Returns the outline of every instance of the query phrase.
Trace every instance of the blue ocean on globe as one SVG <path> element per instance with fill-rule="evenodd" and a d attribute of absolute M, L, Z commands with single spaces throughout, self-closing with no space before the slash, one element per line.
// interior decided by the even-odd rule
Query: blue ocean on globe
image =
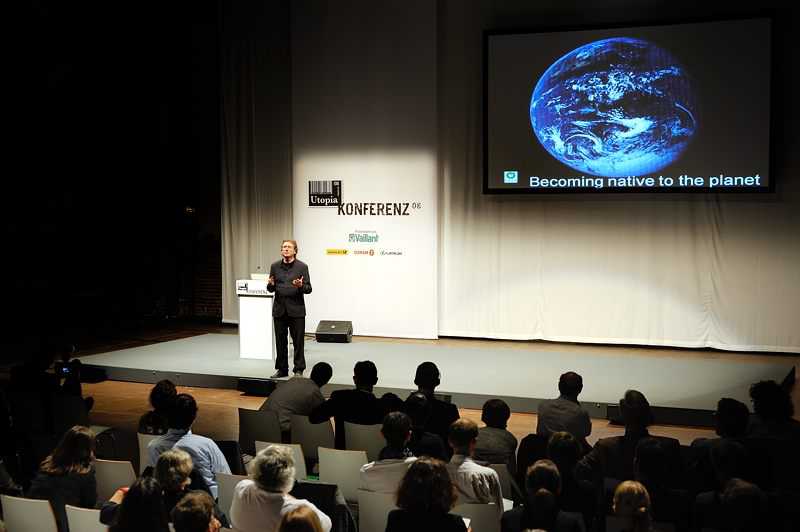
<path fill-rule="evenodd" d="M 534 133 L 543 147 L 559 161 L 580 172 L 597 176 L 618 177 L 651 175 L 677 160 L 687 147 L 698 128 L 696 102 L 688 74 L 671 53 L 647 41 L 635 38 L 619 37 L 595 41 L 576 48 L 553 63 L 540 78 L 533 92 L 530 104 L 530 118 Z"/>

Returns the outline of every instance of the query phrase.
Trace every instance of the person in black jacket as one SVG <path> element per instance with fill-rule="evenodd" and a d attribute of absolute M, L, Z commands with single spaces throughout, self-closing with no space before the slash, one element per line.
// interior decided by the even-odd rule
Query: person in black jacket
<path fill-rule="evenodd" d="M 445 443 L 448 439 L 448 433 L 450 425 L 460 417 L 457 406 L 437 399 L 434 394 L 435 388 L 440 384 L 441 376 L 439 369 L 433 362 L 424 362 L 417 367 L 414 384 L 418 386 L 418 391 L 423 393 L 428 397 L 430 408 L 430 414 L 424 428 L 426 432 L 434 433 L 440 436 Z M 448 459 L 451 455 L 451 450 L 447 447 Z"/>
<path fill-rule="evenodd" d="M 271 378 L 280 378 L 288 376 L 288 344 L 287 333 L 291 334 L 294 350 L 293 373 L 301 376 L 306 366 L 304 355 L 305 310 L 304 295 L 313 292 L 308 266 L 296 258 L 298 250 L 297 242 L 293 240 L 283 240 L 281 247 L 282 259 L 273 263 L 270 268 L 267 290 L 276 294 L 273 304 L 273 315 L 276 349 L 275 373 Z"/>

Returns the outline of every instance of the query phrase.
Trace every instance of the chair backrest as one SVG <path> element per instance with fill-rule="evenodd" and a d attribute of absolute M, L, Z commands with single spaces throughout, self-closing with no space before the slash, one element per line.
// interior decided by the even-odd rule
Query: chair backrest
<path fill-rule="evenodd" d="M 347 450 L 362 450 L 366 451 L 369 461 L 376 461 L 380 452 L 386 444 L 381 432 L 382 424 L 368 425 L 364 425 L 347 422 L 344 422 L 345 438 L 345 445 Z"/>
<path fill-rule="evenodd" d="M 306 458 L 316 462 L 318 458 L 318 447 L 334 448 L 334 437 L 333 426 L 329 420 L 318 424 L 314 424 L 310 423 L 307 416 L 295 415 L 291 415 L 291 439 L 292 443 L 298 443 L 303 447 Z"/>
<path fill-rule="evenodd" d="M 8 532 L 57 532 L 56 520 L 49 501 L 16 497 L 5 495 L 1 495 L 0 500 L 2 505 L 4 522 Z"/>
<path fill-rule="evenodd" d="M 488 466 L 497 472 L 500 482 L 502 494 L 504 498 L 513 500 L 515 496 L 512 486 L 514 482 L 508 469 L 507 464 L 491 464 Z"/>
<path fill-rule="evenodd" d="M 277 445 L 289 449 L 292 453 L 295 464 L 295 478 L 298 480 L 305 480 L 307 477 L 307 470 L 302 447 L 298 444 L 286 444 L 260 441 L 256 441 L 255 444 L 256 455 L 263 449 L 270 445 Z"/>
<path fill-rule="evenodd" d="M 496 504 L 462 504 L 458 505 L 451 510 L 451 513 L 465 517 L 470 519 L 470 526 L 473 532 L 501 532 L 499 513 Z"/>
<path fill-rule="evenodd" d="M 244 475 L 240 475 L 221 473 L 216 473 L 215 476 L 218 486 L 218 504 L 221 511 L 230 517 L 230 508 L 232 503 L 235 486 L 241 481 L 247 479 L 248 477 Z"/>
<path fill-rule="evenodd" d="M 128 487 L 134 483 L 137 478 L 132 463 L 128 461 L 117 461 L 97 459 L 95 463 L 98 501 L 108 501 L 117 489 L 123 487 Z"/>
<path fill-rule="evenodd" d="M 213 440 L 220 450 L 228 463 L 231 473 L 242 475 L 247 473 L 243 462 L 241 448 L 238 441 L 234 440 Z"/>
<path fill-rule="evenodd" d="M 333 448 L 319 447 L 319 479 L 323 482 L 337 484 L 341 493 L 348 502 L 357 502 L 360 483 L 360 467 L 369 462 L 365 451 L 338 450 Z"/>
<path fill-rule="evenodd" d="M 66 513 L 70 531 L 73 532 L 108 532 L 108 527 L 100 522 L 100 510 L 82 508 L 69 505 L 65 505 Z"/>
<path fill-rule="evenodd" d="M 137 433 L 137 437 L 139 452 L 139 474 L 141 475 L 145 468 L 147 467 L 149 458 L 148 449 L 149 442 L 158 437 L 160 435 L 154 435 Z M 154 466 L 156 464 L 150 464 Z"/>
<path fill-rule="evenodd" d="M 622 532 L 628 529 L 626 525 L 628 524 L 627 521 L 619 517 L 612 515 L 606 515 L 606 532 Z M 655 522 L 653 524 L 653 530 L 657 532 L 676 532 L 676 527 L 673 523 Z"/>
<path fill-rule="evenodd" d="M 396 503 L 395 496 L 391 494 L 372 492 L 358 489 L 358 506 L 359 510 L 358 515 L 358 528 L 359 532 L 385 532 L 389 513 L 393 509 L 397 508 Z M 477 532 L 473 528 L 473 532 Z"/>
<path fill-rule="evenodd" d="M 239 424 L 239 444 L 243 452 L 252 455 L 256 454 L 255 445 L 255 441 L 281 442 L 281 432 L 277 413 L 272 411 L 263 411 L 238 408 Z"/>

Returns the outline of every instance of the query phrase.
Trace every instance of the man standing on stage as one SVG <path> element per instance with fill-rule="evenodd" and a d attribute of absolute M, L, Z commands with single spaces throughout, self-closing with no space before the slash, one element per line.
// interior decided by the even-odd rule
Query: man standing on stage
<path fill-rule="evenodd" d="M 313 292 L 307 265 L 296 258 L 298 248 L 295 240 L 283 240 L 281 247 L 281 260 L 271 264 L 267 290 L 275 293 L 273 308 L 274 331 L 276 342 L 276 371 L 272 378 L 288 377 L 288 345 L 287 332 L 291 334 L 294 350 L 294 364 L 293 371 L 295 375 L 302 375 L 306 365 L 303 351 L 306 308 L 304 302 L 304 295 Z"/>

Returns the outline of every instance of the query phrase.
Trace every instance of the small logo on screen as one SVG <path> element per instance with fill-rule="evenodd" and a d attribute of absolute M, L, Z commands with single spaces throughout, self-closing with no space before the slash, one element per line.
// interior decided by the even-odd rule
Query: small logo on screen
<path fill-rule="evenodd" d="M 514 184 L 518 183 L 518 171 L 513 170 L 509 171 L 504 171 L 503 176 L 503 182 L 506 184 Z"/>

